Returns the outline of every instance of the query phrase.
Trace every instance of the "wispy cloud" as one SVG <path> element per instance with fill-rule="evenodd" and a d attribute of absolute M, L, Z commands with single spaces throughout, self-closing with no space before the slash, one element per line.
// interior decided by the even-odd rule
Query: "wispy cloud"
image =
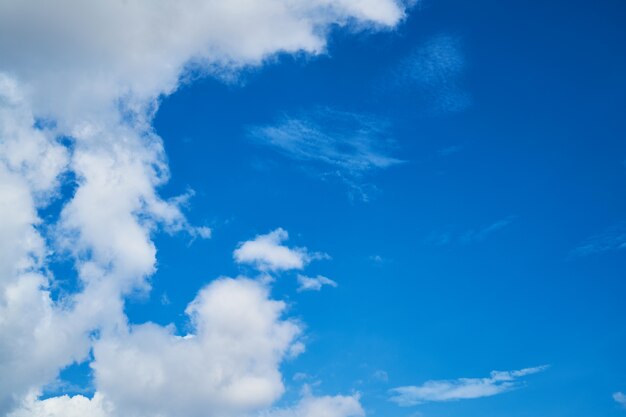
<path fill-rule="evenodd" d="M 248 134 L 250 139 L 257 143 L 271 147 L 290 159 L 307 163 L 308 167 L 320 173 L 322 177 L 334 176 L 352 188 L 359 189 L 362 194 L 367 194 L 361 178 L 367 173 L 400 164 L 405 161 L 390 155 L 395 143 L 389 133 L 389 123 L 375 116 L 334 110 L 329 108 L 317 108 L 312 111 L 293 116 L 285 115 L 274 124 L 263 126 L 256 126 L 249 129 Z"/>
<path fill-rule="evenodd" d="M 477 228 L 475 228 L 463 231 L 456 231 L 452 230 L 440 232 L 433 232 L 425 239 L 425 243 L 440 246 L 452 244 L 464 244 L 464 245 L 482 242 L 492 235 L 508 226 L 514 221 L 515 217 L 510 215 L 509 217 L 495 221 Z"/>
<path fill-rule="evenodd" d="M 626 408 L 626 394 L 625 394 L 621 392 L 616 392 L 613 394 L 613 398 L 617 403 Z"/>
<path fill-rule="evenodd" d="M 590 237 L 584 241 L 572 251 L 572 254 L 578 256 L 585 256 L 612 251 L 616 251 L 626 249 L 626 222 L 622 222 L 611 227 L 602 233 Z"/>
<path fill-rule="evenodd" d="M 399 64 L 392 73 L 393 80 L 390 85 L 403 88 L 410 87 L 420 90 L 421 94 L 430 99 L 431 111 L 436 112 L 450 112 L 463 110 L 470 105 L 471 99 L 469 95 L 461 86 L 461 77 L 465 68 L 465 60 L 462 50 L 461 42 L 458 37 L 447 35 L 439 35 L 431 38 L 421 45 L 405 58 Z"/>
<path fill-rule="evenodd" d="M 333 287 L 337 287 L 338 285 L 336 282 L 324 276 L 320 275 L 315 277 L 311 277 L 298 274 L 297 279 L 299 286 L 297 292 L 310 291 L 320 291 L 323 286 L 327 285 Z"/>
<path fill-rule="evenodd" d="M 489 377 L 483 378 L 461 378 L 453 380 L 430 380 L 419 386 L 405 386 L 392 389 L 390 401 L 394 402 L 400 406 L 411 406 L 426 402 L 438 402 L 470 399 L 493 396 L 518 388 L 522 385 L 519 379 L 526 376 L 544 371 L 549 366 L 540 366 L 513 371 L 492 371 Z"/>

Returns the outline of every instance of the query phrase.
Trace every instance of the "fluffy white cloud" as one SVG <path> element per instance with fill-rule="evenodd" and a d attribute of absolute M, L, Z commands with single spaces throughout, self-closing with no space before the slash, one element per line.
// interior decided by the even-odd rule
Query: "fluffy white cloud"
<path fill-rule="evenodd" d="M 310 277 L 303 275 L 298 274 L 297 279 L 299 285 L 298 290 L 299 292 L 306 291 L 320 291 L 323 285 L 328 285 L 332 287 L 337 287 L 338 284 L 334 281 L 324 276 L 319 275 L 315 277 Z"/>
<path fill-rule="evenodd" d="M 53 4 L 33 1 L 5 0 L 0 3 L 0 70 L 15 74 L 26 87 L 38 114 L 47 115 L 62 122 L 64 128 L 72 128 L 78 124 L 106 118 L 109 123 L 118 120 L 119 99 L 123 99 L 126 110 L 148 109 L 161 94 L 168 94 L 175 90 L 186 66 L 223 75 L 246 65 L 257 65 L 276 53 L 294 53 L 302 51 L 314 54 L 325 52 L 326 34 L 332 25 L 381 28 L 394 26 L 404 15 L 403 5 L 394 0 L 315 0 L 299 1 L 285 0 L 175 1 L 171 0 L 93 1 L 87 4 L 79 0 L 62 0 Z"/>
<path fill-rule="evenodd" d="M 311 253 L 305 248 L 290 248 L 282 244 L 289 238 L 287 230 L 279 228 L 265 235 L 258 235 L 252 240 L 241 242 L 233 254 L 235 261 L 242 264 L 250 264 L 262 271 L 281 271 L 295 269 L 302 269 L 310 262 L 315 259 L 326 258 L 327 255 L 319 253 Z"/>
<path fill-rule="evenodd" d="M 613 395 L 613 399 L 619 404 L 624 407 L 626 407 L 626 396 L 624 393 L 620 392 L 615 392 Z"/>
<path fill-rule="evenodd" d="M 92 399 L 79 395 L 72 397 L 64 396 L 38 401 L 31 399 L 27 400 L 22 408 L 10 414 L 9 417 L 125 417 L 129 414 L 118 414 L 111 402 L 107 400 L 97 392 Z M 314 396 L 306 392 L 298 403 L 289 408 L 267 410 L 245 414 L 248 417 L 363 417 L 365 413 L 360 403 L 358 395 L 346 396 L 339 395 L 335 396 Z M 210 417 L 223 416 L 211 409 Z M 207 417 L 207 410 L 203 410 L 203 416 Z M 152 417 L 156 414 L 148 414 Z"/>
<path fill-rule="evenodd" d="M 0 375 L 11 376 L 0 378 L 0 414 L 4 414 L 16 400 L 53 379 L 61 366 L 68 364 L 85 356 L 88 351 L 88 339 L 64 308 L 57 308 L 49 295 L 50 278 L 44 267 L 48 250 L 45 241 L 38 229 L 41 223 L 36 209 L 45 204 L 55 192 L 58 177 L 67 162 L 67 153 L 49 134 L 33 127 L 34 120 L 15 83 L 7 77 L 0 75 L 0 214 L 0 311 Z"/>
<path fill-rule="evenodd" d="M 165 327 L 150 323 L 131 327 L 122 333 L 106 335 L 95 343 L 93 367 L 97 392 L 92 399 L 79 395 L 72 397 L 65 396 L 39 401 L 32 395 L 27 397 L 19 409 L 12 413 L 9 417 L 154 417 L 194 416 L 235 417 L 245 416 L 274 417 L 358 417 L 364 415 L 358 396 L 313 396 L 307 389 L 298 403 L 291 408 L 275 409 L 268 408 L 285 391 L 278 367 L 285 358 L 300 350 L 297 339 L 301 331 L 300 324 L 282 317 L 286 307 L 285 303 L 269 299 L 269 289 L 258 281 L 241 278 L 220 278 L 207 285 L 188 306 L 186 310 L 193 326 L 193 333 L 182 336 L 176 335 L 173 326 Z"/>
<path fill-rule="evenodd" d="M 134 326 L 125 334 L 104 337 L 95 343 L 93 367 L 97 389 L 127 416 L 205 416 L 208 409 L 216 416 L 237 416 L 269 406 L 283 393 L 284 389 L 278 366 L 299 344 L 296 339 L 302 330 L 296 322 L 281 319 L 285 306 L 284 302 L 269 300 L 267 288 L 255 280 L 222 278 L 214 281 L 202 290 L 186 310 L 194 327 L 194 333 L 180 337 L 176 335 L 173 327 L 163 327 L 153 324 Z"/>
<path fill-rule="evenodd" d="M 305 392 L 303 397 L 296 406 L 287 409 L 275 410 L 263 413 L 259 417 L 360 417 L 366 415 L 360 403 L 358 395 L 348 396 L 325 396 L 317 397 Z"/>
<path fill-rule="evenodd" d="M 70 397 L 66 395 L 47 399 L 42 401 L 38 401 L 32 397 L 27 399 L 21 408 L 11 413 L 9 417 L 113 417 L 113 405 L 104 400 L 101 394 L 96 393 L 93 398 L 90 399 L 81 395 Z"/>
<path fill-rule="evenodd" d="M 419 386 L 407 386 L 396 388 L 389 391 L 393 394 L 390 400 L 401 406 L 410 406 L 426 402 L 434 402 L 470 399 L 493 396 L 519 387 L 518 379 L 522 377 L 544 371 L 548 366 L 541 366 L 514 371 L 492 371 L 490 377 L 484 378 L 462 378 L 454 380 L 434 380 L 428 381 Z"/>
<path fill-rule="evenodd" d="M 194 236 L 209 237 L 209 229 L 189 226 L 180 208 L 185 197 L 163 199 L 156 189 L 168 180 L 168 167 L 161 138 L 150 127 L 160 98 L 173 92 L 190 73 L 198 72 L 227 77 L 246 66 L 259 65 L 277 53 L 324 53 L 327 31 L 338 25 L 357 29 L 392 27 L 404 17 L 404 6 L 394 0 L 234 0 L 230 1 L 116 0 L 38 2 L 31 0 L 1 0 L 0 7 L 0 209 L 0 373 L 12 378 L 0 378 L 0 415 L 30 398 L 30 409 L 35 415 L 98 416 L 111 412 L 100 395 L 93 399 L 61 397 L 38 402 L 33 397 L 68 364 L 85 359 L 92 344 L 91 334 L 97 330 L 95 370 L 105 395 L 131 409 L 137 397 L 115 391 L 115 376 L 107 376 L 100 365 L 108 358 L 112 369 L 148 337 L 165 342 L 160 351 L 155 346 L 149 358 L 166 373 L 193 372 L 193 366 L 173 367 L 171 354 L 195 354 L 210 345 L 233 336 L 227 332 L 222 339 L 202 327 L 209 322 L 226 331 L 209 311 L 206 321 L 198 303 L 188 311 L 197 321 L 197 335 L 180 340 L 167 329 L 150 325 L 128 328 L 124 310 L 124 296 L 132 291 L 149 289 L 148 277 L 156 270 L 156 248 L 151 237 L 157 230 L 186 231 Z M 266 333 L 239 334 L 244 339 L 257 335 L 263 348 L 238 366 L 213 372 L 212 388 L 232 394 L 229 400 L 208 399 L 232 409 L 270 402 L 282 392 L 277 365 L 291 341 L 271 332 L 296 326 L 276 319 L 267 323 Z M 55 279 L 46 269 L 51 248 L 64 251 L 74 259 L 81 289 L 58 300 L 49 294 Z M 58 223 L 41 228 L 38 210 L 59 196 L 59 179 L 65 175 L 75 178 L 75 192 L 64 204 Z M 232 377 L 231 384 L 261 384 L 259 395 L 238 399 L 227 383 L 220 385 L 220 375 Z M 136 378 L 141 378 L 142 368 L 118 368 Z M 258 302 L 268 311 L 282 311 L 281 304 Z M 161 395 L 160 387 L 144 385 L 149 395 Z M 187 397 L 195 405 L 203 399 Z M 235 291 L 249 294 L 243 286 Z M 305 265 L 308 254 L 299 260 Z"/>

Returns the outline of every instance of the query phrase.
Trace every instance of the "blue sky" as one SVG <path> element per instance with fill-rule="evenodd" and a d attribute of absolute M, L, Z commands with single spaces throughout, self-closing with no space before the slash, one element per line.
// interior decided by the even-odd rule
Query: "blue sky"
<path fill-rule="evenodd" d="M 46 202 L 37 205 L 40 233 L 54 253 L 45 260 L 55 305 L 61 312 L 65 294 L 78 306 L 94 281 L 112 279 L 138 269 L 137 278 L 119 280 L 119 311 L 100 313 L 77 333 L 91 335 L 82 352 L 69 355 L 29 387 L 44 402 L 64 395 L 111 398 L 119 409 L 137 410 L 135 400 L 115 392 L 113 373 L 125 365 L 106 362 L 109 346 L 145 346 L 135 325 L 150 322 L 171 335 L 202 334 L 202 320 L 184 314 L 189 303 L 211 310 L 211 288 L 220 295 L 219 277 L 247 277 L 267 292 L 268 299 L 284 301 L 281 317 L 290 317 L 299 335 L 275 364 L 285 393 L 272 397 L 270 416 L 481 416 L 626 416 L 626 325 L 626 255 L 626 48 L 626 5 L 619 1 L 498 3 L 433 0 L 407 6 L 405 17 L 395 21 L 382 14 L 374 27 L 331 22 L 324 29 L 325 48 L 279 46 L 261 58 L 232 54 L 245 65 L 215 71 L 191 65 L 174 89 L 159 78 L 159 94 L 143 94 L 144 82 L 133 84 L 138 97 L 159 97 L 158 111 L 148 114 L 149 134 L 139 135 L 138 143 L 150 143 L 151 134 L 162 138 L 163 154 L 147 166 L 169 165 L 169 177 L 149 176 L 152 185 L 127 217 L 118 189 L 91 179 L 91 150 L 81 140 L 80 121 L 46 112 L 53 100 L 31 106 L 33 117 L 61 126 L 51 134 L 69 152 L 71 161 Z M 109 224 L 150 236 L 147 244 L 118 249 L 137 259 L 154 248 L 157 257 L 144 266 L 125 261 L 106 230 Z M 105 229 L 93 228 L 79 213 L 88 196 L 98 195 L 120 210 L 99 218 Z M 337 411 L 305 411 L 307 399 L 336 398 Z M 199 415 L 222 417 L 241 409 L 218 408 L 219 401 L 206 405 Z M 143 186 L 131 170 L 120 172 L 120 183 Z M 19 416 L 40 416 L 34 410 L 51 409 L 31 403 Z M 134 100 L 120 101 L 132 115 Z M 109 328 L 121 316 L 120 333 Z M 134 149 L 121 151 L 132 162 Z"/>

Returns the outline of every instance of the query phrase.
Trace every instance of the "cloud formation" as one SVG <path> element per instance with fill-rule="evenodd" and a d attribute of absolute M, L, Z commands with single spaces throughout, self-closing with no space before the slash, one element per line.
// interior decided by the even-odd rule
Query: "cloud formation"
<path fill-rule="evenodd" d="M 365 413 L 360 403 L 358 395 L 346 396 L 328 396 L 316 397 L 307 392 L 305 392 L 303 397 L 295 407 L 273 411 L 266 413 L 262 413 L 260 417 L 363 417 Z"/>
<path fill-rule="evenodd" d="M 330 168 L 357 175 L 373 169 L 383 169 L 403 162 L 389 155 L 387 149 L 393 142 L 386 131 L 384 122 L 374 117 L 355 113 L 343 112 L 325 108 L 320 108 L 298 117 L 285 117 L 276 124 L 250 129 L 250 136 L 259 143 L 273 147 L 285 155 L 296 160 L 318 162 Z"/>
<path fill-rule="evenodd" d="M 626 394 L 625 394 L 621 392 L 616 392 L 613 394 L 613 398 L 617 403 L 626 408 Z"/>
<path fill-rule="evenodd" d="M 330 108 L 321 107 L 296 115 L 286 115 L 273 124 L 250 128 L 248 134 L 252 141 L 270 147 L 286 157 L 305 164 L 306 169 L 321 177 L 338 179 L 350 188 L 350 197 L 356 197 L 367 202 L 374 186 L 364 183 L 363 179 L 366 175 L 379 170 L 402 164 L 404 161 L 391 155 L 395 142 L 389 132 L 389 125 L 385 120 L 369 115 L 335 110 Z"/>
<path fill-rule="evenodd" d="M 138 412 L 142 400 L 152 398 L 162 410 L 147 408 L 147 412 L 172 413 L 160 396 L 173 380 L 203 378 L 193 371 L 206 370 L 211 381 L 200 380 L 211 392 L 198 393 L 199 385 L 168 400 L 188 410 L 211 403 L 228 413 L 268 405 L 283 392 L 277 365 L 290 348 L 298 326 L 278 318 L 282 304 L 267 299 L 262 290 L 244 280 L 222 280 L 200 292 L 187 311 L 196 328 L 191 337 L 178 337 L 173 329 L 149 324 L 132 326 L 124 313 L 125 296 L 135 291 L 150 291 L 149 278 L 156 270 L 156 249 L 152 236 L 160 231 L 208 237 L 209 230 L 189 225 L 181 209 L 186 196 L 164 198 L 157 190 L 170 179 L 162 140 L 150 126 L 161 98 L 175 91 L 192 74 L 209 74 L 225 78 L 248 66 L 259 65 L 279 53 L 323 54 L 330 27 L 348 27 L 352 30 L 393 28 L 404 16 L 404 5 L 393 0 L 291 1 L 287 0 L 183 1 L 113 0 L 44 2 L 9 0 L 0 2 L 0 210 L 0 339 L 0 375 L 12 375 L 0 380 L 0 415 L 18 407 L 15 416 L 129 416 Z M 224 330 L 219 313 L 204 304 L 215 292 L 231 298 L 250 297 L 261 328 L 244 337 L 260 338 L 258 352 L 232 351 L 231 369 L 223 369 L 198 354 L 203 351 L 216 352 L 214 344 L 227 343 L 232 333 L 215 334 L 216 329 Z M 54 380 L 63 367 L 92 358 L 98 393 L 91 399 L 79 396 L 36 400 L 44 385 Z M 50 293 L 57 279 L 48 267 L 52 250 L 72 258 L 77 276 L 74 290 L 60 298 Z M 59 218 L 43 227 L 39 212 L 57 198 L 63 207 Z M 180 367 L 173 365 L 176 354 L 198 359 L 198 368 L 182 361 Z M 137 361 L 129 360 L 143 345 L 150 354 Z M 71 181 L 71 192 L 60 193 L 63 181 Z M 237 398 L 243 387 L 254 395 Z M 230 311 L 246 319 L 246 311 Z M 140 400 L 139 388 L 146 392 Z"/>
<path fill-rule="evenodd" d="M 405 386 L 392 389 L 390 400 L 403 407 L 415 405 L 426 402 L 437 402 L 479 398 L 492 396 L 515 389 L 520 386 L 519 378 L 544 371 L 548 366 L 542 366 L 513 371 L 492 371 L 489 377 L 483 378 L 462 378 L 454 380 L 430 380 L 419 386 Z"/>
<path fill-rule="evenodd" d="M 316 277 L 311 277 L 303 275 L 298 274 L 297 279 L 299 285 L 298 292 L 307 291 L 320 291 L 323 285 L 327 285 L 333 287 L 337 287 L 338 284 L 334 281 L 326 277 L 321 275 L 317 275 Z"/>
<path fill-rule="evenodd" d="M 313 260 L 327 258 L 327 254 L 310 252 L 305 248 L 290 248 L 282 244 L 289 238 L 288 232 L 281 227 L 265 235 L 258 235 L 254 239 L 239 243 L 238 247 L 233 253 L 233 257 L 237 263 L 251 265 L 263 272 L 275 272 L 295 269 L 300 270 Z"/>
<path fill-rule="evenodd" d="M 152 415 L 201 417 L 209 410 L 220 416 L 238 416 L 269 406 L 282 395 L 284 388 L 278 367 L 281 361 L 292 353 L 302 351 L 296 337 L 302 332 L 297 322 L 280 319 L 285 309 L 285 303 L 269 299 L 268 289 L 256 281 L 244 278 L 221 278 L 201 290 L 185 311 L 193 326 L 193 333 L 177 336 L 172 327 L 163 327 L 150 323 L 131 327 L 127 334 L 110 338 L 105 336 L 96 342 L 94 348 L 95 361 L 91 364 L 98 389 L 127 416 L 148 416 Z"/>

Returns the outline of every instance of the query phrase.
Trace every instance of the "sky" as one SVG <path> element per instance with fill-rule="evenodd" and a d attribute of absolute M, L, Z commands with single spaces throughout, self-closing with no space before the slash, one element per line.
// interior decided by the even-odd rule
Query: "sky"
<path fill-rule="evenodd" d="M 626 416 L 626 4 L 618 0 L 497 2 L 445 0 L 158 0 L 33 1 L 0 0 L 0 415 L 8 417 L 530 417 Z"/>

